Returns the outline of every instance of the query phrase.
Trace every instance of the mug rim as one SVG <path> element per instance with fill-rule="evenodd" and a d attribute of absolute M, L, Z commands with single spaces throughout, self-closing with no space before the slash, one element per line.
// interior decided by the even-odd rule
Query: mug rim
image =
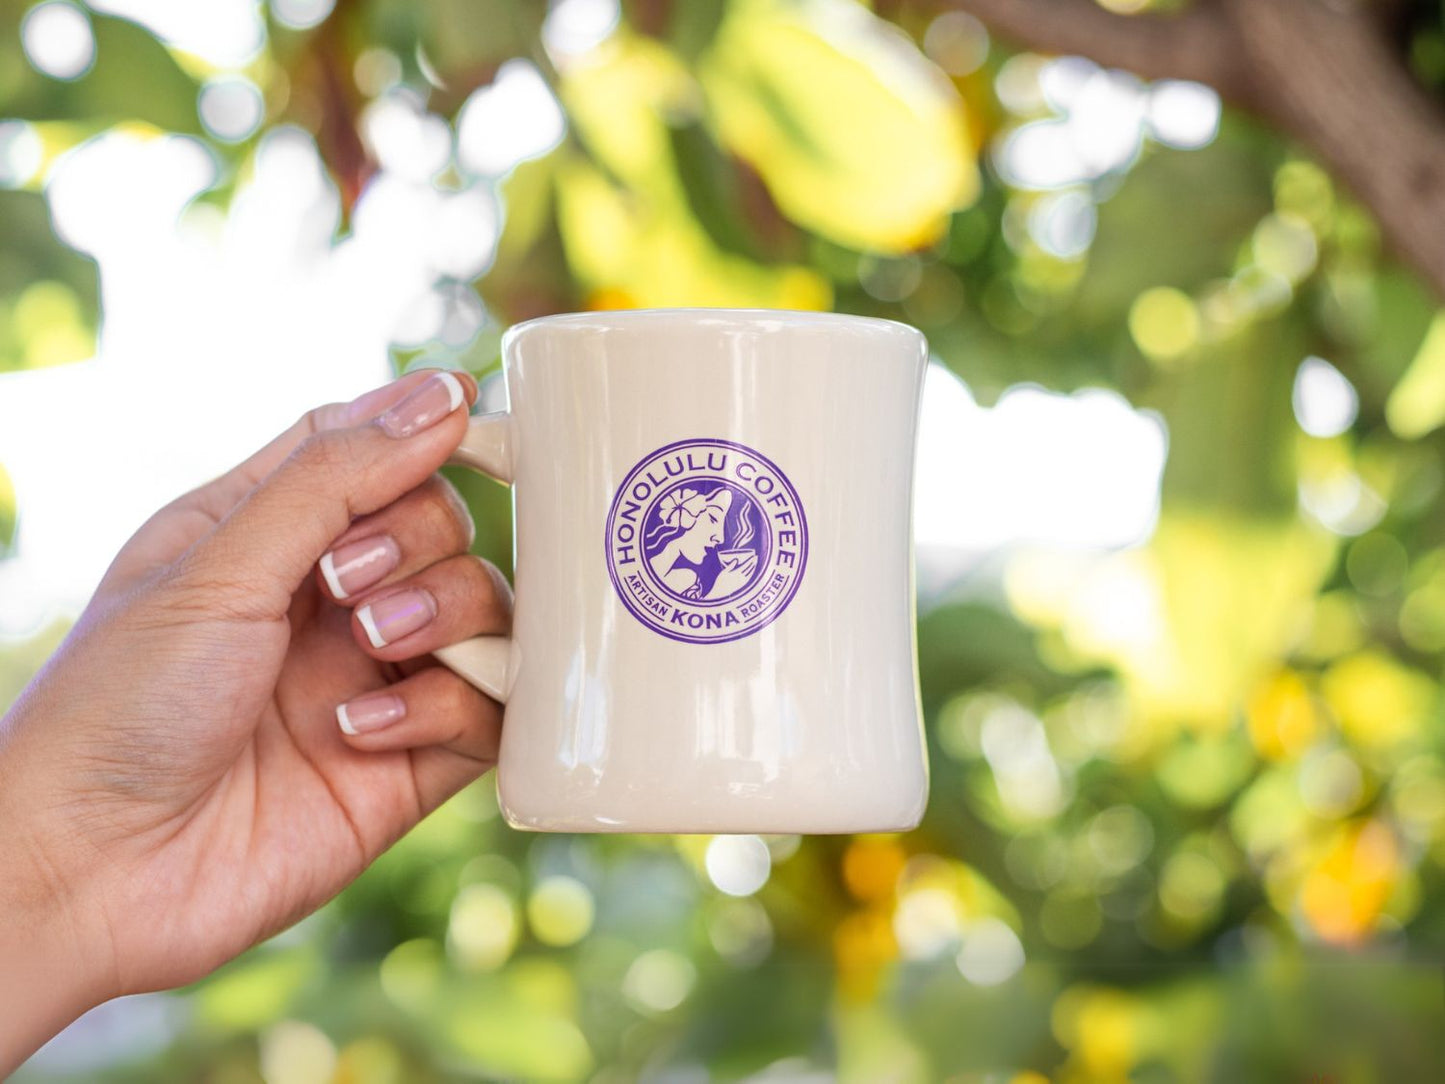
<path fill-rule="evenodd" d="M 599 329 L 615 329 L 618 324 L 645 324 L 680 316 L 704 316 L 719 323 L 758 327 L 770 322 L 846 326 L 865 331 L 890 335 L 900 334 L 926 342 L 924 334 L 917 328 L 898 320 L 825 310 L 806 310 L 745 307 L 682 306 L 621 309 L 586 310 L 552 314 L 530 318 L 512 325 L 504 331 L 501 342 L 503 349 L 528 332 L 547 326 L 573 327 L 596 323 Z"/>

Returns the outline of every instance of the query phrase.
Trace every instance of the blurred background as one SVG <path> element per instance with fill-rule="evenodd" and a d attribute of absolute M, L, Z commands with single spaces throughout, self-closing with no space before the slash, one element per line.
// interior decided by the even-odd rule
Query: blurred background
<path fill-rule="evenodd" d="M 499 405 L 498 334 L 520 318 L 586 308 L 710 305 L 829 309 L 905 320 L 930 338 L 916 505 L 921 672 L 932 768 L 932 804 L 916 832 L 854 837 L 552 836 L 517 833 L 500 822 L 490 775 L 442 808 L 331 905 L 190 990 L 122 999 L 88 1014 L 34 1058 L 17 1080 L 391 1081 L 1419 1081 L 1445 1070 L 1445 755 L 1440 684 L 1445 653 L 1445 317 L 1445 121 L 1445 12 L 1436 1 L 1323 5 L 1312 0 L 877 0 L 204 0 L 0 1 L 0 706 L 8 704 L 64 634 L 118 546 L 156 506 L 234 463 L 313 404 L 350 397 L 417 363 L 468 367 Z M 501 486 L 455 474 L 478 519 L 477 552 L 510 568 L 509 501 Z"/>

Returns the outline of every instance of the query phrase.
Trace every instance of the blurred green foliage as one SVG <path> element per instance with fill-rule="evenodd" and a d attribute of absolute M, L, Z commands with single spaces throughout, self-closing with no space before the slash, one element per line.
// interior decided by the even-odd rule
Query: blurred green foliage
<path fill-rule="evenodd" d="M 1016 384 L 1113 388 L 1165 420 L 1170 441 L 1157 530 L 1146 545 L 1089 560 L 1044 551 L 1008 553 L 996 582 L 968 584 L 921 615 L 920 648 L 934 787 L 926 823 L 906 836 L 767 838 L 774 873 L 756 896 L 727 896 L 708 878 L 708 838 L 526 836 L 503 826 L 488 778 L 439 811 L 323 912 L 173 999 L 172 1037 L 115 1044 L 130 1059 L 77 1078 L 123 1080 L 735 1080 L 774 1065 L 778 1080 L 1432 1080 L 1442 1072 L 1441 970 L 1430 962 L 1445 930 L 1445 769 L 1440 681 L 1445 642 L 1444 333 L 1438 301 L 1385 257 L 1370 219 L 1319 168 L 1251 120 L 1228 114 L 1207 147 L 1179 151 L 1147 139 L 1129 160 L 1073 187 L 1098 216 L 1092 244 L 1062 255 L 1032 228 L 1058 194 L 1007 184 L 987 151 L 1016 127 L 1052 115 L 1046 96 L 999 92 L 1038 79 L 1039 58 L 1013 56 L 966 22 L 933 37 L 935 7 L 920 3 L 629 0 L 609 39 L 560 64 L 540 44 L 545 5 L 514 0 L 354 0 L 306 31 L 268 21 L 268 43 L 246 69 L 267 103 L 261 131 L 230 144 L 204 135 L 194 103 L 206 67 L 124 20 L 91 12 L 97 63 L 71 83 L 38 75 L 18 51 L 19 4 L 0 8 L 0 115 L 33 121 L 47 160 L 107 126 L 201 134 L 227 168 L 212 198 L 223 199 L 266 130 L 293 123 L 313 132 L 348 209 L 377 169 L 356 127 L 381 69 L 449 120 L 511 58 L 530 58 L 566 111 L 565 139 L 497 181 L 507 218 L 495 262 L 475 284 L 497 326 L 552 310 L 685 304 L 831 308 L 915 323 L 983 403 Z M 87 357 L 97 320 L 94 267 L 50 234 L 39 172 L 22 189 L 0 192 L 0 371 Z M 1291 406 L 1305 356 L 1326 357 L 1358 392 L 1358 415 L 1342 432 L 1310 436 Z M 506 494 L 485 481 L 456 475 L 479 517 L 478 552 L 510 565 Z M 1445 79 L 1437 5 L 1415 22 L 1411 63 L 1427 82 Z M 10 698 L 54 643 L 54 635 L 0 655 L 0 697 Z M 495 325 L 462 358 L 482 372 L 495 362 Z M 14 514 L 0 473 L 0 546 Z"/>

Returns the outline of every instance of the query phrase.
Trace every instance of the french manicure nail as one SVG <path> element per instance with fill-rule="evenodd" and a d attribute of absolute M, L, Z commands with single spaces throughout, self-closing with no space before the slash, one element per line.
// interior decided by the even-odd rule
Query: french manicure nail
<path fill-rule="evenodd" d="M 434 424 L 466 402 L 465 390 L 460 379 L 453 373 L 442 370 L 423 382 L 404 398 L 379 416 L 376 423 L 392 438 L 408 437 Z"/>
<path fill-rule="evenodd" d="M 375 584 L 399 564 L 400 556 L 398 544 L 389 536 L 381 535 L 351 542 L 325 554 L 320 561 L 320 569 L 330 590 L 337 599 L 344 599 Z"/>
<path fill-rule="evenodd" d="M 353 736 L 381 729 L 392 724 L 406 715 L 405 701 L 393 694 L 375 694 L 361 697 L 337 706 L 336 713 L 339 725 L 343 732 Z"/>
<path fill-rule="evenodd" d="M 408 589 L 384 597 L 359 608 L 355 613 L 373 647 L 382 648 L 423 627 L 437 615 L 437 603 L 430 593 L 421 589 Z"/>

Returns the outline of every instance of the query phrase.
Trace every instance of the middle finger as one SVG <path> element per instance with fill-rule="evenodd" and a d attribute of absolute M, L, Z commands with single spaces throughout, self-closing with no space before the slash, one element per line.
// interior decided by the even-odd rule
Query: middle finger
<path fill-rule="evenodd" d="M 425 482 L 383 509 L 354 521 L 318 563 L 318 578 L 333 601 L 353 606 L 360 595 L 397 582 L 442 559 L 468 551 L 475 534 L 473 521 L 465 503 L 450 482 L 434 473 Z"/>
<path fill-rule="evenodd" d="M 445 559 L 394 585 L 377 590 L 362 598 L 351 620 L 356 641 L 375 659 L 398 663 L 474 636 L 506 633 L 510 626 L 512 592 L 503 575 L 489 562 L 469 554 Z"/>

